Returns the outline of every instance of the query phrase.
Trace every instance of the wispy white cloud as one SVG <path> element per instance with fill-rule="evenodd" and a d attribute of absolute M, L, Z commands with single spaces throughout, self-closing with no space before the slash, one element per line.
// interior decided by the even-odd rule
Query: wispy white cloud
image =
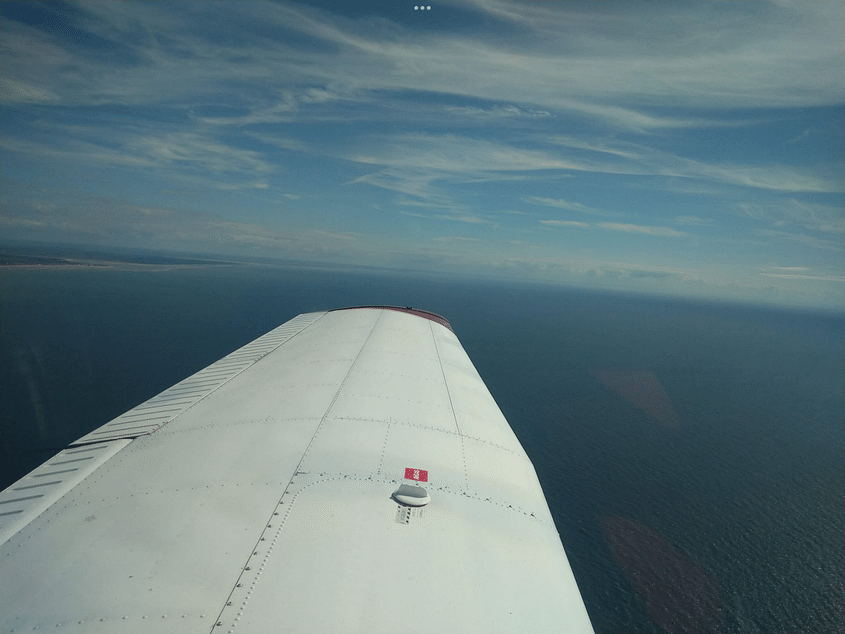
<path fill-rule="evenodd" d="M 799 274 L 781 274 L 761 272 L 761 276 L 784 279 L 805 280 L 827 281 L 832 282 L 845 282 L 845 276 L 822 276 Z"/>
<path fill-rule="evenodd" d="M 841 240 L 833 240 L 825 238 L 819 238 L 802 233 L 772 229 L 754 229 L 753 234 L 761 237 L 772 238 L 780 240 L 799 244 L 817 249 L 842 251 L 843 247 Z"/>
<path fill-rule="evenodd" d="M 54 160 L 78 167 L 110 168 L 119 167 L 142 173 L 154 174 L 166 181 L 179 180 L 202 188 L 235 191 L 240 190 L 262 190 L 270 188 L 265 178 L 277 170 L 276 166 L 255 150 L 242 147 L 204 130 L 168 130 L 171 126 L 147 125 L 136 123 L 120 127 L 98 126 L 94 124 L 72 125 L 51 123 L 39 125 L 29 136 L 5 135 L 0 141 L 0 147 L 7 152 L 28 155 L 37 160 Z"/>
<path fill-rule="evenodd" d="M 192 102 L 223 84 L 246 85 L 282 77 L 288 86 L 302 86 L 297 102 L 316 104 L 376 91 L 425 91 L 518 105 L 519 112 L 571 112 L 623 128 L 644 130 L 677 126 L 697 117 L 658 114 L 650 108 L 667 104 L 728 108 L 830 104 L 841 100 L 841 9 L 836 3 L 808 1 L 792 7 L 768 2 L 734 4 L 706 3 L 693 8 L 657 5 L 586 5 L 583 10 L 488 0 L 463 5 L 514 24 L 509 38 L 493 43 L 470 30 L 453 32 L 413 31 L 381 19 L 355 20 L 293 3 L 241 3 L 236 17 L 223 5 L 181 4 L 151 12 L 144 4 L 82 3 L 76 26 L 107 40 L 122 55 L 86 57 L 17 23 L 7 26 L 4 81 L 16 88 L 3 97 L 13 103 L 42 95 L 44 100 L 83 103 Z M 296 108 L 270 91 L 247 96 L 250 117 L 240 123 L 272 120 Z M 290 44 L 289 34 L 320 40 L 322 49 L 307 49 Z"/>
<path fill-rule="evenodd" d="M 683 257 L 710 259 L 708 245 L 721 254 L 730 239 L 742 244 L 748 261 L 772 262 L 772 250 L 791 251 L 796 262 L 832 261 L 843 252 L 842 153 L 829 138 L 840 133 L 824 107 L 842 104 L 841 2 L 707 2 L 693 7 L 643 3 L 526 3 L 507 0 L 445 0 L 438 6 L 469 13 L 485 30 L 444 23 L 425 30 L 371 13 L 365 19 L 294 2 L 166 3 L 69 3 L 57 17 L 68 29 L 39 29 L 11 19 L 1 24 L 4 175 L 43 184 L 44 173 L 78 183 L 79 193 L 108 170 L 147 179 L 173 206 L 113 190 L 110 203 L 71 204 L 63 219 L 75 234 L 92 239 L 265 250 L 297 256 L 367 258 L 391 252 L 396 262 L 436 267 L 441 258 L 484 271 L 493 256 L 482 252 L 493 235 L 526 235 L 538 241 L 501 243 L 503 248 L 536 254 L 571 235 L 596 239 L 597 261 L 588 263 L 502 254 L 529 273 L 664 283 L 713 281 L 704 274 L 665 270 L 644 262 L 616 266 L 599 242 L 640 244 L 645 236 L 687 238 L 697 249 Z M 20 227 L 62 229 L 56 199 L 33 189 L 4 206 L 4 219 Z M 341 231 L 376 207 L 391 215 L 390 243 L 371 248 L 380 237 Z M 210 189 L 233 210 L 211 219 L 192 198 Z M 829 269 L 811 267 L 806 271 L 752 269 L 748 276 L 831 276 Z M 663 257 L 680 252 L 687 241 L 662 241 Z M 613 241 L 606 232 L 573 230 L 593 226 L 619 233 Z M 581 222 L 585 214 L 616 222 Z"/>
<path fill-rule="evenodd" d="M 490 221 L 482 217 L 469 215 L 457 216 L 438 215 L 437 218 L 442 219 L 450 220 L 472 224 L 488 224 Z"/>
<path fill-rule="evenodd" d="M 649 102 L 673 94 L 675 99 L 730 106 L 794 104 L 808 96 L 800 94 L 807 89 L 819 98 L 824 93 L 830 104 L 841 100 L 841 89 L 827 72 L 842 58 L 840 25 L 843 15 L 842 7 L 830 1 L 788 4 L 773 2 L 679 5 L 603 3 L 561 7 L 550 4 L 529 4 L 498 0 L 472 0 L 468 4 L 521 27 L 514 40 L 534 40 L 534 51 L 552 51 L 561 57 L 578 50 L 580 57 L 563 73 L 576 94 L 627 94 L 625 101 Z M 592 80 L 592 86 L 582 85 Z"/>
<path fill-rule="evenodd" d="M 812 202 L 798 200 L 791 197 L 784 205 L 781 212 L 787 219 L 802 227 L 825 233 L 840 234 L 845 233 L 845 208 Z"/>
<path fill-rule="evenodd" d="M 438 236 L 433 239 L 438 242 L 473 242 L 478 243 L 483 241 L 479 238 L 465 236 Z"/>
<path fill-rule="evenodd" d="M 370 147 L 361 146 L 357 151 L 348 153 L 345 158 L 355 162 L 431 171 L 459 176 L 466 174 L 482 174 L 486 172 L 497 172 L 501 174 L 531 170 L 564 169 L 579 169 L 581 164 L 548 152 L 490 140 L 454 134 L 439 135 L 429 134 L 401 134 L 397 135 L 369 138 Z"/>
<path fill-rule="evenodd" d="M 343 158 L 352 162 L 379 167 L 379 170 L 354 179 L 352 183 L 364 183 L 414 196 L 433 206 L 452 207 L 456 205 L 453 195 L 446 192 L 443 184 L 467 184 L 493 180 L 499 182 L 521 177 L 527 172 L 557 171 L 582 168 L 579 163 L 555 156 L 548 152 L 482 139 L 458 135 L 403 134 L 392 136 L 369 136 L 357 150 L 344 153 Z"/>
<path fill-rule="evenodd" d="M 616 223 L 599 223 L 598 226 L 607 229 L 629 233 L 640 233 L 650 235 L 665 237 L 684 237 L 690 235 L 668 227 L 652 226 L 644 226 L 632 224 Z"/>
<path fill-rule="evenodd" d="M 128 154 L 119 148 L 101 145 L 88 141 L 84 141 L 66 137 L 62 145 L 12 136 L 0 138 L 0 146 L 5 152 L 26 154 L 44 158 L 56 158 L 79 163 L 130 167 L 135 168 L 154 168 L 157 164 L 151 157 Z"/>
<path fill-rule="evenodd" d="M 545 197 L 530 196 L 523 199 L 527 202 L 534 204 L 574 211 L 595 215 L 614 215 L 614 214 L 587 206 L 577 202 Z"/>
<path fill-rule="evenodd" d="M 365 184 L 413 197 L 401 199 L 400 204 L 404 206 L 419 206 L 449 208 L 453 208 L 456 204 L 451 197 L 434 186 L 435 175 L 429 172 L 413 170 L 387 168 L 380 171 L 365 174 L 346 183 L 347 185 L 358 184 Z"/>
<path fill-rule="evenodd" d="M 694 282 L 706 285 L 715 286 L 722 283 L 714 272 L 705 268 L 680 267 L 620 261 L 609 261 L 598 258 L 575 256 L 565 256 L 533 255 L 523 251 L 517 254 L 504 254 L 494 257 L 490 266 L 496 269 L 513 274 L 524 274 L 529 273 L 549 279 L 561 278 L 571 283 L 600 282 L 603 286 L 621 288 L 632 282 L 655 282 L 672 285 Z M 524 246 L 517 242 L 517 246 Z"/>
<path fill-rule="evenodd" d="M 678 225 L 691 226 L 712 226 L 716 225 L 716 221 L 713 219 L 706 219 L 691 215 L 689 216 L 679 216 L 674 219 L 674 223 Z"/>
<path fill-rule="evenodd" d="M 813 133 L 812 129 L 808 128 L 798 135 L 787 140 L 785 142 L 789 144 L 793 144 L 798 143 L 808 138 Z"/>
<path fill-rule="evenodd" d="M 845 275 L 842 271 L 830 270 L 819 270 L 814 267 L 802 266 L 767 266 L 758 271 L 759 276 L 788 280 L 800 280 L 817 281 L 838 283 L 845 282 Z"/>
<path fill-rule="evenodd" d="M 238 148 L 197 132 L 183 132 L 179 131 L 157 135 L 140 135 L 128 138 L 123 143 L 123 150 L 128 154 L 144 157 L 154 164 L 169 166 L 182 164 L 187 165 L 198 165 L 201 169 L 217 173 L 230 172 L 266 173 L 274 170 L 273 166 L 261 157 L 256 151 Z"/>
<path fill-rule="evenodd" d="M 716 164 L 710 165 L 697 161 L 685 161 L 688 175 L 735 185 L 786 192 L 842 192 L 844 183 L 842 177 L 829 177 L 815 173 L 810 170 L 781 165 L 764 165 L 758 166 L 731 164 Z"/>
<path fill-rule="evenodd" d="M 397 94 L 410 89 L 474 99 L 499 99 L 500 106 L 446 106 L 454 115 L 516 119 L 572 110 L 639 130 L 674 125 L 663 117 L 614 105 L 637 100 L 630 91 L 675 103 L 680 95 L 695 96 L 697 108 L 713 94 L 735 108 L 730 89 L 690 85 L 699 82 L 728 82 L 747 90 L 760 83 L 760 75 L 752 72 L 757 56 L 740 27 L 725 28 L 719 20 L 706 18 L 708 12 L 682 12 L 640 7 L 647 15 L 616 10 L 580 12 L 496 2 L 469 5 L 551 38 L 495 49 L 466 33 L 439 34 L 407 30 L 382 22 L 367 23 L 292 4 L 246 4 L 236 20 L 227 15 L 230 37 L 223 40 L 196 27 L 223 13 L 220 5 L 208 11 L 187 3 L 177 11 L 148 12 L 140 5 L 82 5 L 78 25 L 109 41 L 124 56 L 88 56 L 48 39 L 41 50 L 31 42 L 44 42 L 43 33 L 14 22 L 3 31 L 8 53 L 2 77 L 14 87 L 3 94 L 7 104 L 27 100 L 26 95 L 49 93 L 47 101 L 86 104 L 159 102 L 188 110 L 198 124 L 227 123 L 247 128 L 260 124 L 301 121 L 329 104 L 359 102 L 378 112 L 375 93 Z M 625 144 L 557 134 L 548 139 L 551 145 L 615 158 L 604 162 L 570 153 L 551 152 L 451 135 L 398 135 L 381 138 L 381 147 L 348 152 L 333 148 L 348 160 L 402 169 L 434 170 L 476 180 L 544 169 L 691 178 L 780 191 L 841 191 L 842 181 L 789 167 L 706 164 Z M 757 105 L 763 105 L 772 94 L 817 97 L 825 91 L 805 89 L 808 78 L 829 76 L 818 69 L 835 63 L 838 39 L 832 41 L 824 9 L 814 6 L 799 15 L 801 23 L 819 26 L 811 33 L 826 46 L 801 48 L 801 56 L 778 54 L 791 67 L 805 63 L 809 73 L 776 73 L 775 79 L 798 82 L 791 90 L 779 91 L 767 83 Z M 778 9 L 776 18 L 768 12 L 754 12 L 760 47 L 769 52 L 782 49 L 782 37 L 794 24 L 793 10 Z M 182 132 L 184 138 L 156 139 L 145 148 L 147 157 L 196 162 L 201 143 Z M 719 55 L 696 55 L 690 52 L 713 40 L 715 28 L 721 51 L 732 51 L 742 62 L 741 73 L 728 73 L 718 63 Z M 308 35 L 339 47 L 306 54 L 289 45 L 280 34 L 292 32 Z M 362 181 L 408 193 L 407 184 L 383 174 L 362 177 Z M 625 35 L 622 25 L 648 26 L 659 37 L 645 46 L 641 33 Z M 205 102 L 236 108 L 230 116 L 203 116 Z M 278 39 L 256 34 L 246 28 L 254 20 L 278 30 Z M 211 170 L 224 171 L 213 159 L 224 154 L 221 147 L 210 145 L 205 160 Z M 240 152 L 233 163 L 262 169 L 260 158 Z M 695 46 L 679 58 L 678 33 L 684 33 Z M 629 63 L 650 73 L 648 81 L 637 71 L 634 80 L 618 81 L 620 74 L 630 76 Z M 281 146 L 308 152 L 302 141 L 276 139 Z M 272 88 L 268 79 L 283 76 L 285 89 Z M 580 44 L 560 44 L 563 31 Z M 590 43 L 595 37 L 611 46 L 607 51 Z M 664 65 L 684 78 L 673 82 Z M 235 102 L 232 87 L 246 87 Z M 709 12 L 732 11 L 719 4 Z M 236 47 L 228 43 L 236 36 L 242 39 Z M 555 87 L 566 84 L 565 98 Z M 750 20 L 749 15 L 733 14 L 739 20 Z M 720 72 L 705 72 L 714 63 Z M 767 68 L 778 66 L 766 57 Z M 165 29 L 168 38 L 154 36 Z M 759 28 L 770 23 L 771 33 Z"/>
<path fill-rule="evenodd" d="M 845 215 L 842 208 L 827 204 L 799 200 L 794 198 L 789 198 L 784 200 L 768 201 L 764 204 L 760 203 L 738 203 L 735 207 L 739 215 L 767 223 L 771 227 L 778 227 L 783 234 L 785 227 L 792 226 L 816 232 L 832 234 L 840 234 L 845 233 Z"/>
<path fill-rule="evenodd" d="M 332 232 L 321 230 L 315 230 L 310 232 L 311 235 L 317 235 L 323 237 L 331 238 L 337 240 L 359 240 L 359 235 L 347 232 Z"/>
<path fill-rule="evenodd" d="M 632 161 L 628 156 L 599 160 L 569 153 L 561 150 L 541 149 L 535 144 L 530 147 L 454 134 L 402 134 L 392 136 L 370 137 L 356 150 L 344 154 L 345 160 L 384 167 L 382 171 L 362 177 L 358 181 L 409 193 L 418 189 L 422 181 L 428 186 L 434 181 L 465 182 L 493 175 L 499 181 L 528 172 L 566 172 L 640 176 L 671 177 L 778 191 L 811 192 L 836 192 L 843 189 L 843 179 L 829 178 L 798 168 L 783 166 L 762 167 L 746 165 L 709 164 L 630 144 Z M 538 196 L 525 197 L 528 202 L 599 214 L 597 209 L 569 201 Z"/>
<path fill-rule="evenodd" d="M 563 147 L 582 150 L 592 153 L 607 154 L 625 159 L 638 160 L 641 154 L 637 147 L 605 139 L 592 137 L 580 137 L 556 134 L 545 138 L 546 142 Z"/>
<path fill-rule="evenodd" d="M 446 214 L 439 213 L 435 214 L 424 214 L 401 211 L 401 215 L 412 217 L 423 218 L 429 220 L 444 220 L 477 225 L 490 224 L 491 221 L 483 217 L 472 215 Z"/>
<path fill-rule="evenodd" d="M 57 233 L 67 242 L 113 246 L 154 248 L 166 250 L 183 250 L 185 244 L 190 244 L 194 252 L 215 253 L 230 255 L 257 255 L 287 259 L 336 259 L 348 261 L 361 257 L 361 250 L 372 250 L 372 245 L 357 246 L 367 242 L 357 233 L 316 229 L 296 229 L 289 227 L 273 227 L 245 220 L 234 220 L 217 213 L 205 211 L 132 204 L 122 200 L 100 197 L 81 197 L 65 191 L 43 192 L 53 196 L 61 202 L 54 204 L 40 204 L 36 210 L 27 207 L 31 204 L 14 196 L 4 205 L 3 226 L 7 229 L 15 227 L 21 238 L 42 241 Z"/>
<path fill-rule="evenodd" d="M 590 225 L 587 223 L 576 221 L 568 221 L 562 220 L 548 219 L 546 220 L 540 220 L 539 223 L 549 226 L 566 226 L 583 227 L 587 227 Z"/>
<path fill-rule="evenodd" d="M 548 111 L 522 108 L 512 104 L 506 105 L 499 105 L 488 108 L 482 108 L 470 106 L 445 106 L 444 110 L 450 115 L 458 117 L 465 117 L 477 120 L 482 120 L 486 121 L 509 118 L 527 118 L 531 119 L 551 117 L 552 115 Z"/>

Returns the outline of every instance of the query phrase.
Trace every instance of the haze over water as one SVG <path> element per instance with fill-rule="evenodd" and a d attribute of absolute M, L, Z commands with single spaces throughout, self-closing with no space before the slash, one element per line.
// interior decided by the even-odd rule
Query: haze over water
<path fill-rule="evenodd" d="M 842 600 L 845 577 L 845 507 L 843 361 L 845 357 L 845 321 L 842 315 L 594 293 L 538 285 L 522 286 L 373 273 L 244 265 L 207 267 L 7 268 L 0 273 L 2 284 L 2 398 L 0 404 L 5 487 L 71 441 L 299 313 L 351 305 L 388 304 L 418 307 L 445 315 L 533 461 L 597 633 L 638 632 L 843 632 Z"/>

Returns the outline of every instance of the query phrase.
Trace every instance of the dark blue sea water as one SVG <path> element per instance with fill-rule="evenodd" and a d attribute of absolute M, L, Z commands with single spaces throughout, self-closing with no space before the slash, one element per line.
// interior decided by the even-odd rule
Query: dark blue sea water
<path fill-rule="evenodd" d="M 845 399 L 843 395 L 845 320 L 838 315 L 688 302 L 557 289 L 344 271 L 241 266 L 133 268 L 7 268 L 0 275 L 2 489 L 76 438 L 301 312 L 368 303 L 417 306 L 447 317 L 535 465 L 597 633 L 644 632 L 845 632 Z"/>

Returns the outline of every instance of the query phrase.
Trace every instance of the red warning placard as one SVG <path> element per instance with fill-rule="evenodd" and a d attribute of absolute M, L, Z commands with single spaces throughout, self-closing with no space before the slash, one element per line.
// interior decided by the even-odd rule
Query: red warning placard
<path fill-rule="evenodd" d="M 423 482 L 428 482 L 428 471 L 426 470 L 410 468 L 405 468 L 405 479 L 413 480 Z"/>

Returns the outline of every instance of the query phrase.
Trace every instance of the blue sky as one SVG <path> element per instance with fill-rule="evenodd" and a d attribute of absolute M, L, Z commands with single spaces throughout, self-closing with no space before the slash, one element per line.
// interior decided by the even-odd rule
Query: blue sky
<path fill-rule="evenodd" d="M 424 11 L 396 0 L 376 3 L 294 2 L 2 3 L 2 164 L 2 238 L 305 260 L 546 281 L 576 286 L 771 303 L 842 308 L 845 303 L 845 160 L 842 3 L 805 0 L 733 2 L 510 2 L 497 0 L 436 2 Z"/>

